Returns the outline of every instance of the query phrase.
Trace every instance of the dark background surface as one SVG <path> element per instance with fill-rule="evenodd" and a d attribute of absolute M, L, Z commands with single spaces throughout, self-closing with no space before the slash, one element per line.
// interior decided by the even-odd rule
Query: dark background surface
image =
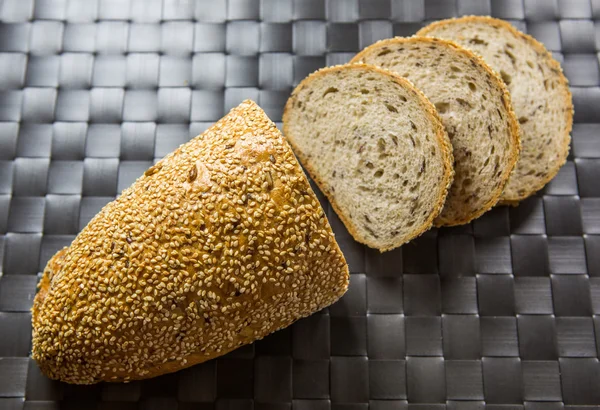
<path fill-rule="evenodd" d="M 153 409 L 300 410 L 496 409 L 557 409 L 600 404 L 600 95 L 598 61 L 600 46 L 600 0 L 252 0 L 248 1 L 106 0 L 0 0 L 0 408 Z M 174 374 L 146 381 L 120 385 L 70 386 L 48 381 L 30 359 L 30 309 L 40 271 L 54 252 L 71 241 L 88 220 L 155 161 L 200 132 L 245 98 L 257 100 L 275 122 L 281 120 L 282 108 L 293 86 L 316 68 L 348 61 L 355 52 L 380 38 L 413 34 L 428 21 L 465 14 L 487 14 L 508 19 L 543 42 L 561 62 L 571 83 L 576 113 L 569 161 L 545 191 L 514 208 L 499 207 L 468 226 L 431 231 L 400 249 L 381 255 L 355 243 L 324 200 L 330 219 L 352 270 L 350 290 L 341 302 L 276 334 L 219 359 Z"/>

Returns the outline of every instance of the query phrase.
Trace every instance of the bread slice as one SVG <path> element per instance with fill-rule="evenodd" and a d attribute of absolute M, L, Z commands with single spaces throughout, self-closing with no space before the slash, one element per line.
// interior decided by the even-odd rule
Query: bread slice
<path fill-rule="evenodd" d="M 560 65 L 545 48 L 542 44 L 530 36 L 519 31 L 507 22 L 489 17 L 481 16 L 469 16 L 460 18 L 445 20 L 433 23 L 420 30 L 417 34 L 423 36 L 437 37 L 452 40 L 482 56 L 487 63 L 498 72 L 508 87 L 511 94 L 513 107 L 520 123 L 522 147 L 521 155 L 505 189 L 501 201 L 505 203 L 515 204 L 539 190 L 556 175 L 567 159 L 573 118 L 573 103 L 567 80 L 563 74 Z"/>
<path fill-rule="evenodd" d="M 453 177 L 451 145 L 433 105 L 410 82 L 387 70 L 364 64 L 352 64 L 321 69 L 304 79 L 293 92 L 286 105 L 283 117 L 284 134 L 302 163 L 308 171 L 356 240 L 369 246 L 384 251 L 400 246 L 428 229 L 441 210 Z"/>
<path fill-rule="evenodd" d="M 124 381 L 143 379 L 178 370 L 213 358 L 261 338 L 336 301 L 348 289 L 348 268 L 324 213 L 292 151 L 275 126 L 254 102 L 245 101 L 201 135 L 180 147 L 153 166 L 119 197 L 101 210 L 67 248 L 57 252 L 46 268 L 32 308 L 33 336 L 32 355 L 46 376 L 71 383 L 89 384 L 101 381 Z"/>
<path fill-rule="evenodd" d="M 433 223 L 438 226 L 447 226 L 465 224 L 480 216 L 497 203 L 518 157 L 519 147 L 518 124 L 510 103 L 510 96 L 501 79 L 478 57 L 471 52 L 449 41 L 422 37 L 401 38 L 397 37 L 380 41 L 368 47 L 355 56 L 351 61 L 376 65 L 393 71 L 408 79 L 425 94 L 436 107 L 453 146 L 455 176 L 443 210 Z"/>

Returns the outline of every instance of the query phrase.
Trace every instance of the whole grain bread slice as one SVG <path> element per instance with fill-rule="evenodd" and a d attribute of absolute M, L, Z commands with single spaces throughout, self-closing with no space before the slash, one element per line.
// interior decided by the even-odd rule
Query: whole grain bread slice
<path fill-rule="evenodd" d="M 570 137 L 573 119 L 573 106 L 567 80 L 563 74 L 560 65 L 539 41 L 519 31 L 507 22 L 484 16 L 468 16 L 460 18 L 438 21 L 423 28 L 417 34 L 423 36 L 437 37 L 452 40 L 482 56 L 487 63 L 498 72 L 508 87 L 511 94 L 512 103 L 521 128 L 522 151 L 520 157 L 501 198 L 504 203 L 515 204 L 539 190 L 556 175 L 568 156 Z"/>
<path fill-rule="evenodd" d="M 322 69 L 305 78 L 293 92 L 286 105 L 283 117 L 284 134 L 302 163 L 331 203 L 334 209 L 356 240 L 369 246 L 384 251 L 397 247 L 427 230 L 442 209 L 453 175 L 451 145 L 433 104 L 407 80 L 387 70 L 364 64 L 351 64 Z"/>
<path fill-rule="evenodd" d="M 450 41 L 423 37 L 402 38 L 398 37 L 377 42 L 358 53 L 351 61 L 376 65 L 391 70 L 408 79 L 423 92 L 436 107 L 453 146 L 455 176 L 443 210 L 434 223 L 439 226 L 447 226 L 465 224 L 480 216 L 497 203 L 501 195 L 518 158 L 519 147 L 519 129 L 517 120 L 511 106 L 508 90 L 502 81 L 481 58 L 464 48 Z"/>

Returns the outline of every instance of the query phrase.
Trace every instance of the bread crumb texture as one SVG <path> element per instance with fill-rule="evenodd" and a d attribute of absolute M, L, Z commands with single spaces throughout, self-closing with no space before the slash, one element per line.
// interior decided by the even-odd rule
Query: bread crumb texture
<path fill-rule="evenodd" d="M 443 207 L 453 176 L 451 144 L 433 104 L 407 80 L 388 70 L 366 64 L 350 64 L 321 69 L 304 79 L 293 92 L 286 104 L 283 117 L 284 133 L 304 166 L 327 197 L 348 230 L 357 241 L 382 251 L 393 249 L 414 238 L 430 228 Z"/>
<path fill-rule="evenodd" d="M 57 252 L 45 269 L 33 307 L 33 357 L 47 376 L 70 383 L 89 384 L 101 381 L 125 381 L 152 377 L 203 362 L 261 338 L 336 301 L 348 289 L 348 268 L 324 213 L 295 157 L 275 126 L 254 102 L 245 101 L 204 133 L 183 145 L 152 167 L 119 197 L 101 210 L 67 248 Z"/>
<path fill-rule="evenodd" d="M 502 203 L 515 204 L 541 189 L 555 176 L 566 161 L 569 152 L 570 136 L 573 120 L 573 103 L 567 80 L 559 64 L 539 41 L 530 36 L 519 31 L 506 21 L 484 16 L 466 16 L 459 18 L 439 21 L 431 24 L 420 30 L 417 35 L 436 37 L 452 40 L 480 55 L 500 76 L 509 88 L 513 107 L 520 125 L 522 146 L 520 157 L 501 198 Z"/>
<path fill-rule="evenodd" d="M 378 41 L 358 53 L 350 62 L 362 62 L 386 68 L 408 79 L 425 94 L 436 107 L 453 146 L 455 176 L 443 210 L 433 223 L 438 226 L 465 224 L 480 216 L 497 203 L 518 158 L 519 146 L 519 126 L 511 105 L 507 88 L 502 81 L 481 58 L 470 51 L 450 41 L 424 37 L 395 38 Z"/>

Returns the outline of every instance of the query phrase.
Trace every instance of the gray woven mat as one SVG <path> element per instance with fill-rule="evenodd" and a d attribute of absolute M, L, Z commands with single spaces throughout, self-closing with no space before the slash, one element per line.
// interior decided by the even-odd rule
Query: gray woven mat
<path fill-rule="evenodd" d="M 600 46 L 600 0 L 260 0 L 198 1 L 168 0 L 0 0 L 0 409 L 130 409 L 290 410 L 315 410 L 484 409 L 560 409 L 578 405 L 600 405 L 600 85 L 598 62 Z M 314 69 L 347 61 L 355 52 L 381 38 L 412 34 L 428 21 L 465 14 L 488 14 L 504 18 L 541 40 L 560 60 L 571 83 L 576 110 L 571 157 L 558 176 L 543 192 L 514 209 L 498 208 L 471 224 L 460 228 L 434 230 L 401 249 L 381 255 L 355 243 L 325 201 L 331 221 L 352 269 L 351 289 L 341 302 L 272 336 L 220 359 L 156 379 L 123 385 L 70 386 L 48 381 L 30 359 L 30 309 L 39 273 L 55 250 L 69 243 L 93 215 L 156 160 L 205 129 L 245 98 L 255 99 L 276 122 L 281 120 L 282 107 L 293 86 Z"/>

